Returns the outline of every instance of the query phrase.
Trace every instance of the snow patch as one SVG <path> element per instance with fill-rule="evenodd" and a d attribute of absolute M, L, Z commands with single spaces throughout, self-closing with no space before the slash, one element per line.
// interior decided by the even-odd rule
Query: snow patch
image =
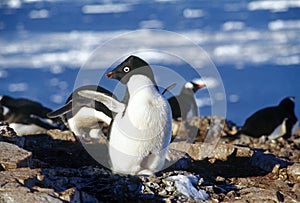
<path fill-rule="evenodd" d="M 131 10 L 131 6 L 128 4 L 107 4 L 103 5 L 86 5 L 82 7 L 82 12 L 85 14 L 101 14 L 114 13 L 118 13 L 127 12 Z"/>
<path fill-rule="evenodd" d="M 203 10 L 199 9 L 193 9 L 187 8 L 183 10 L 183 16 L 186 18 L 199 18 L 204 16 L 204 14 Z"/>
<path fill-rule="evenodd" d="M 194 78 L 192 81 L 193 83 L 198 84 L 205 84 L 203 80 L 200 78 Z"/>
<path fill-rule="evenodd" d="M 237 30 L 241 30 L 245 28 L 245 24 L 243 22 L 237 21 L 227 21 L 229 22 L 225 22 L 222 27 L 223 30 L 226 31 Z"/>
<path fill-rule="evenodd" d="M 63 103 L 65 99 L 63 95 L 55 94 L 50 96 L 50 101 L 51 101 L 57 104 L 62 104 Z"/>
<path fill-rule="evenodd" d="M 175 176 L 172 176 L 167 179 L 175 182 L 175 185 L 177 192 L 187 197 L 187 198 L 191 198 L 195 200 L 199 200 L 204 201 L 208 199 L 209 198 L 209 194 L 205 191 L 200 189 L 199 191 L 194 185 L 195 185 L 198 183 L 198 179 L 196 176 L 192 175 L 185 176 L 183 175 L 179 175 Z"/>
<path fill-rule="evenodd" d="M 49 11 L 45 9 L 40 9 L 42 10 L 34 10 L 30 11 L 29 16 L 29 18 L 34 19 L 39 19 L 48 18 L 49 16 Z"/>
<path fill-rule="evenodd" d="M 7 71 L 3 70 L 0 70 L 0 78 L 6 78 L 8 75 Z"/>
<path fill-rule="evenodd" d="M 296 29 L 300 29 L 300 20 L 275 20 L 277 21 L 273 21 L 268 24 L 268 28 L 273 31 L 279 30 Z"/>
<path fill-rule="evenodd" d="M 218 86 L 219 84 L 218 80 L 212 77 L 202 77 L 202 79 L 204 82 L 207 88 L 214 88 Z"/>
<path fill-rule="evenodd" d="M 233 94 L 229 95 L 229 102 L 232 103 L 237 103 L 239 100 L 239 96 L 236 94 Z"/>
<path fill-rule="evenodd" d="M 143 29 L 162 29 L 163 27 L 163 22 L 158 20 L 147 20 L 145 21 L 141 21 L 140 23 L 140 27 Z"/>
<path fill-rule="evenodd" d="M 64 72 L 64 68 L 62 66 L 56 65 L 54 65 L 50 67 L 50 72 L 54 74 L 60 74 Z"/>
<path fill-rule="evenodd" d="M 241 46 L 237 45 L 222 45 L 224 46 L 219 46 L 215 48 L 214 53 L 217 57 L 219 56 L 226 57 L 238 55 L 241 51 Z"/>
<path fill-rule="evenodd" d="M 279 65 L 295 65 L 300 64 L 300 57 L 298 56 L 287 56 L 285 57 L 280 57 L 275 60 L 275 63 Z"/>
<path fill-rule="evenodd" d="M 9 39 L 1 38 L 0 43 L 1 43 L 0 56 L 1 54 L 0 67 L 4 68 L 19 67 L 47 68 L 56 65 L 64 67 L 81 67 L 87 60 L 96 48 L 103 45 L 111 39 L 115 40 L 113 45 L 105 52 L 101 53 L 101 57 L 95 58 L 95 64 L 91 64 L 88 68 L 108 67 L 115 58 L 129 49 L 125 44 L 121 44 L 115 37 L 128 32 L 126 29 L 119 31 L 95 32 L 77 31 L 63 33 L 52 33 L 32 34 L 28 36 L 18 37 L 13 41 Z M 283 23 L 274 21 L 269 27 L 275 31 L 258 32 L 254 30 L 208 33 L 196 31 L 186 31 L 179 33 L 189 38 L 205 49 L 208 53 L 214 63 L 234 63 L 240 67 L 244 64 L 271 63 L 269 64 L 289 64 L 287 59 L 292 59 L 290 63 L 296 64 L 300 53 L 299 38 L 298 30 L 283 30 Z M 193 64 L 197 64 L 197 68 L 207 65 L 207 59 L 204 55 L 198 54 L 199 50 L 179 38 L 173 37 L 169 37 L 164 34 L 154 33 L 150 29 L 131 36 L 127 35 L 126 39 L 128 44 L 139 47 L 143 43 L 148 50 L 166 50 L 170 53 L 176 53 L 176 56 L 187 55 L 186 60 Z M 184 61 L 170 55 L 158 53 L 147 53 L 147 57 L 156 62 L 172 64 L 184 64 Z M 225 29 L 237 29 L 233 24 L 229 25 L 227 24 Z M 288 26 L 297 27 L 299 22 L 293 20 L 293 24 Z M 161 26 L 153 24 L 151 26 Z M 293 58 L 284 58 L 288 56 Z"/>
<path fill-rule="evenodd" d="M 17 9 L 21 7 L 22 6 L 22 2 L 19 0 L 10 0 L 6 2 L 6 5 L 10 8 Z"/>
<path fill-rule="evenodd" d="M 270 0 L 263 0 L 261 1 L 253 1 L 249 3 L 248 4 L 248 10 L 252 11 L 257 10 L 270 10 L 273 12 L 284 12 L 288 10 L 290 8 L 295 8 L 300 7 L 300 1 L 298 0 L 276 0 L 278 1 Z"/>
<path fill-rule="evenodd" d="M 205 97 L 207 98 L 200 97 L 202 98 L 196 98 L 196 103 L 199 108 L 206 106 L 211 106 L 212 104 L 211 105 L 211 101 L 210 97 Z"/>
<path fill-rule="evenodd" d="M 11 83 L 13 84 L 9 84 L 8 89 L 10 92 L 23 92 L 27 90 L 28 88 L 28 84 L 26 83 Z"/>

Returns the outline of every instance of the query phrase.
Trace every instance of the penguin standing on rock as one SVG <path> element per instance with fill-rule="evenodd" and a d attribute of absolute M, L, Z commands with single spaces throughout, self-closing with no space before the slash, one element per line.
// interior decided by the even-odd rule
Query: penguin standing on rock
<path fill-rule="evenodd" d="M 107 77 L 118 80 L 127 86 L 127 92 L 128 98 L 127 102 L 122 103 L 102 93 L 93 91 L 84 90 L 79 92 L 80 95 L 99 101 L 107 105 L 110 110 L 117 113 L 111 125 L 111 130 L 109 144 L 109 155 L 113 171 L 121 174 L 142 175 L 150 175 L 162 169 L 165 162 L 165 158 L 171 138 L 171 124 L 172 126 L 171 110 L 167 101 L 158 90 L 151 67 L 143 60 L 135 56 L 130 56 L 114 69 L 106 74 Z"/>
<path fill-rule="evenodd" d="M 95 85 L 87 85 L 78 88 L 70 95 L 66 101 L 65 105 L 58 109 L 52 112 L 48 113 L 48 117 L 53 118 L 61 116 L 66 123 L 68 127 L 76 136 L 86 138 L 93 138 L 97 139 L 103 133 L 102 129 L 104 125 L 108 126 L 112 119 L 112 113 L 105 105 L 100 102 L 80 96 L 78 92 L 83 90 L 87 90 L 99 92 L 111 97 L 115 96 L 109 91 L 99 86 Z"/>
<path fill-rule="evenodd" d="M 9 96 L 0 96 L 0 120 L 4 121 L 9 123 L 10 127 L 14 129 L 18 135 L 26 135 L 42 133 L 48 132 L 46 131 L 50 129 L 60 128 L 61 122 L 59 119 L 49 119 L 46 114 L 52 111 L 52 110 L 44 106 L 37 102 L 28 99 L 20 98 L 13 98 Z"/>
<path fill-rule="evenodd" d="M 280 102 L 278 106 L 270 107 L 262 109 L 256 112 L 247 119 L 241 129 L 241 133 L 245 134 L 249 136 L 258 138 L 264 135 L 271 139 L 275 139 L 282 136 L 285 138 L 289 138 L 290 136 L 294 134 L 298 126 L 298 122 L 297 118 L 294 113 L 295 103 L 295 97 L 287 97 Z"/>
<path fill-rule="evenodd" d="M 190 82 L 185 83 L 179 95 L 178 96 L 174 96 L 168 99 L 168 101 L 171 107 L 172 111 L 172 115 L 173 119 L 178 120 L 179 117 L 181 117 L 183 122 L 194 117 L 198 116 L 198 106 L 197 106 L 194 94 L 195 94 L 197 90 L 204 88 L 206 86 L 204 82 L 200 79 L 195 79 Z"/>

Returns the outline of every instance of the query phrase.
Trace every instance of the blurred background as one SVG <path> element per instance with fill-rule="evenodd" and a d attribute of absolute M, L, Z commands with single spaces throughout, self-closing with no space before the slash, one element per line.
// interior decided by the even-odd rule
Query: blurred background
<path fill-rule="evenodd" d="M 0 95 L 9 95 L 15 97 L 24 97 L 38 101 L 48 107 L 55 109 L 62 105 L 73 89 L 75 80 L 78 72 L 95 48 L 114 37 L 126 32 L 141 29 L 162 29 L 182 34 L 204 49 L 215 65 L 222 78 L 226 94 L 227 104 L 227 118 L 241 126 L 245 119 L 257 110 L 263 107 L 277 105 L 285 96 L 296 96 L 296 115 L 300 119 L 300 0 L 262 0 L 258 1 L 232 0 L 225 1 L 213 0 L 161 0 L 151 1 L 127 0 L 123 1 L 91 0 L 0 0 Z M 197 76 L 190 72 L 186 75 L 187 68 L 185 63 L 180 63 L 156 57 L 156 64 L 165 64 L 175 69 L 185 76 L 186 80 L 190 80 Z M 205 90 L 201 90 L 196 93 L 201 115 L 210 115 L 210 94 Z M 114 50 L 106 50 L 101 59 L 104 67 L 90 67 L 90 71 L 94 71 L 96 75 L 110 67 L 115 62 L 110 60 L 107 54 L 114 55 Z M 147 37 L 152 37 L 147 35 L 134 39 L 136 44 L 140 42 Z M 179 49 L 182 48 L 181 43 L 169 45 Z M 153 40 L 153 43 L 161 43 L 165 39 Z M 178 84 L 178 92 L 183 84 Z"/>

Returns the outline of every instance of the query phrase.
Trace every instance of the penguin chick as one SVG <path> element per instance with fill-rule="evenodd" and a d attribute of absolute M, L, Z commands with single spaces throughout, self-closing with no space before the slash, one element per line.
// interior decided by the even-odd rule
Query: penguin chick
<path fill-rule="evenodd" d="M 136 175 L 150 175 L 162 169 L 165 162 L 165 158 L 171 138 L 171 127 L 172 123 L 171 114 L 171 110 L 167 101 L 159 92 L 154 77 L 151 67 L 143 60 L 135 56 L 130 56 L 114 69 L 106 74 L 107 77 L 118 80 L 127 86 L 128 98 L 127 102 L 121 102 L 100 92 L 90 91 L 79 91 L 80 95 L 102 102 L 112 111 L 117 113 L 111 125 L 109 145 L 109 154 L 112 170 L 117 173 Z"/>
<path fill-rule="evenodd" d="M 245 134 L 249 136 L 258 138 L 264 135 L 271 139 L 275 139 L 282 136 L 285 138 L 289 138 L 290 136 L 294 134 L 298 126 L 298 122 L 297 118 L 294 113 L 295 103 L 295 97 L 286 97 L 280 102 L 278 106 L 268 107 L 260 110 L 256 112 L 248 118 L 246 119 L 245 123 L 241 129 L 241 133 Z"/>
<path fill-rule="evenodd" d="M 46 133 L 50 129 L 60 128 L 61 122 L 59 119 L 49 119 L 46 114 L 52 111 L 52 110 L 46 107 L 35 101 L 23 98 L 13 98 L 9 96 L 0 96 L 0 114 L 1 112 L 0 119 L 3 121 L 8 122 L 11 128 L 13 128 L 18 135 L 26 135 L 42 133 Z"/>
<path fill-rule="evenodd" d="M 102 129 L 104 125 L 109 125 L 112 119 L 112 113 L 105 105 L 100 102 L 80 96 L 78 93 L 79 91 L 86 90 L 101 92 L 111 97 L 115 96 L 109 91 L 99 86 L 95 85 L 87 85 L 78 88 L 69 96 L 64 106 L 50 113 L 48 113 L 48 117 L 52 118 L 62 116 L 67 124 L 68 128 L 78 137 L 98 138 L 103 133 Z"/>
<path fill-rule="evenodd" d="M 183 122 L 194 117 L 199 116 L 198 113 L 198 106 L 197 106 L 194 94 L 195 94 L 197 90 L 204 88 L 206 86 L 204 82 L 200 79 L 195 79 L 190 82 L 185 83 L 185 84 L 182 88 L 180 93 L 178 96 L 174 96 L 168 99 L 168 101 L 171 107 L 172 111 L 172 115 L 173 119 L 178 120 L 179 117 L 181 117 Z"/>

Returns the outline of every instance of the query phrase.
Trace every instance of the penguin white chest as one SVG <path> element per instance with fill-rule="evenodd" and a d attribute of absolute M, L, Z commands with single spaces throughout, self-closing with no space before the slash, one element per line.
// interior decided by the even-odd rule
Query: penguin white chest
<path fill-rule="evenodd" d="M 195 110 L 193 110 L 197 107 L 193 106 L 195 105 L 191 103 L 188 107 L 188 110 L 186 119 L 192 119 L 195 115 L 196 117 L 195 113 Z"/>
<path fill-rule="evenodd" d="M 125 116 L 128 116 L 130 122 L 133 126 L 139 130 L 155 131 L 156 130 L 152 128 L 158 128 L 164 126 L 166 122 L 165 119 L 167 117 L 168 111 L 166 104 L 161 96 L 157 93 L 152 93 L 152 94 L 146 91 L 146 92 L 141 91 L 141 92 L 136 93 L 130 102 L 127 107 L 126 114 Z"/>
<path fill-rule="evenodd" d="M 47 131 L 48 130 L 37 125 L 33 124 L 27 125 L 29 124 L 15 123 L 9 123 L 10 127 L 14 129 L 18 136 L 19 135 L 29 135 L 42 133 L 46 133 Z"/>
<path fill-rule="evenodd" d="M 148 153 L 152 150 L 156 149 L 158 150 L 166 146 L 169 141 L 169 130 L 171 126 L 171 122 L 170 109 L 168 105 L 164 99 L 157 93 L 152 95 L 152 94 L 141 92 L 136 94 L 130 99 L 124 115 L 123 114 L 117 115 L 113 124 L 110 137 L 110 144 L 118 148 L 118 150 L 122 151 L 125 153 L 135 156 L 145 156 L 142 154 Z"/>

